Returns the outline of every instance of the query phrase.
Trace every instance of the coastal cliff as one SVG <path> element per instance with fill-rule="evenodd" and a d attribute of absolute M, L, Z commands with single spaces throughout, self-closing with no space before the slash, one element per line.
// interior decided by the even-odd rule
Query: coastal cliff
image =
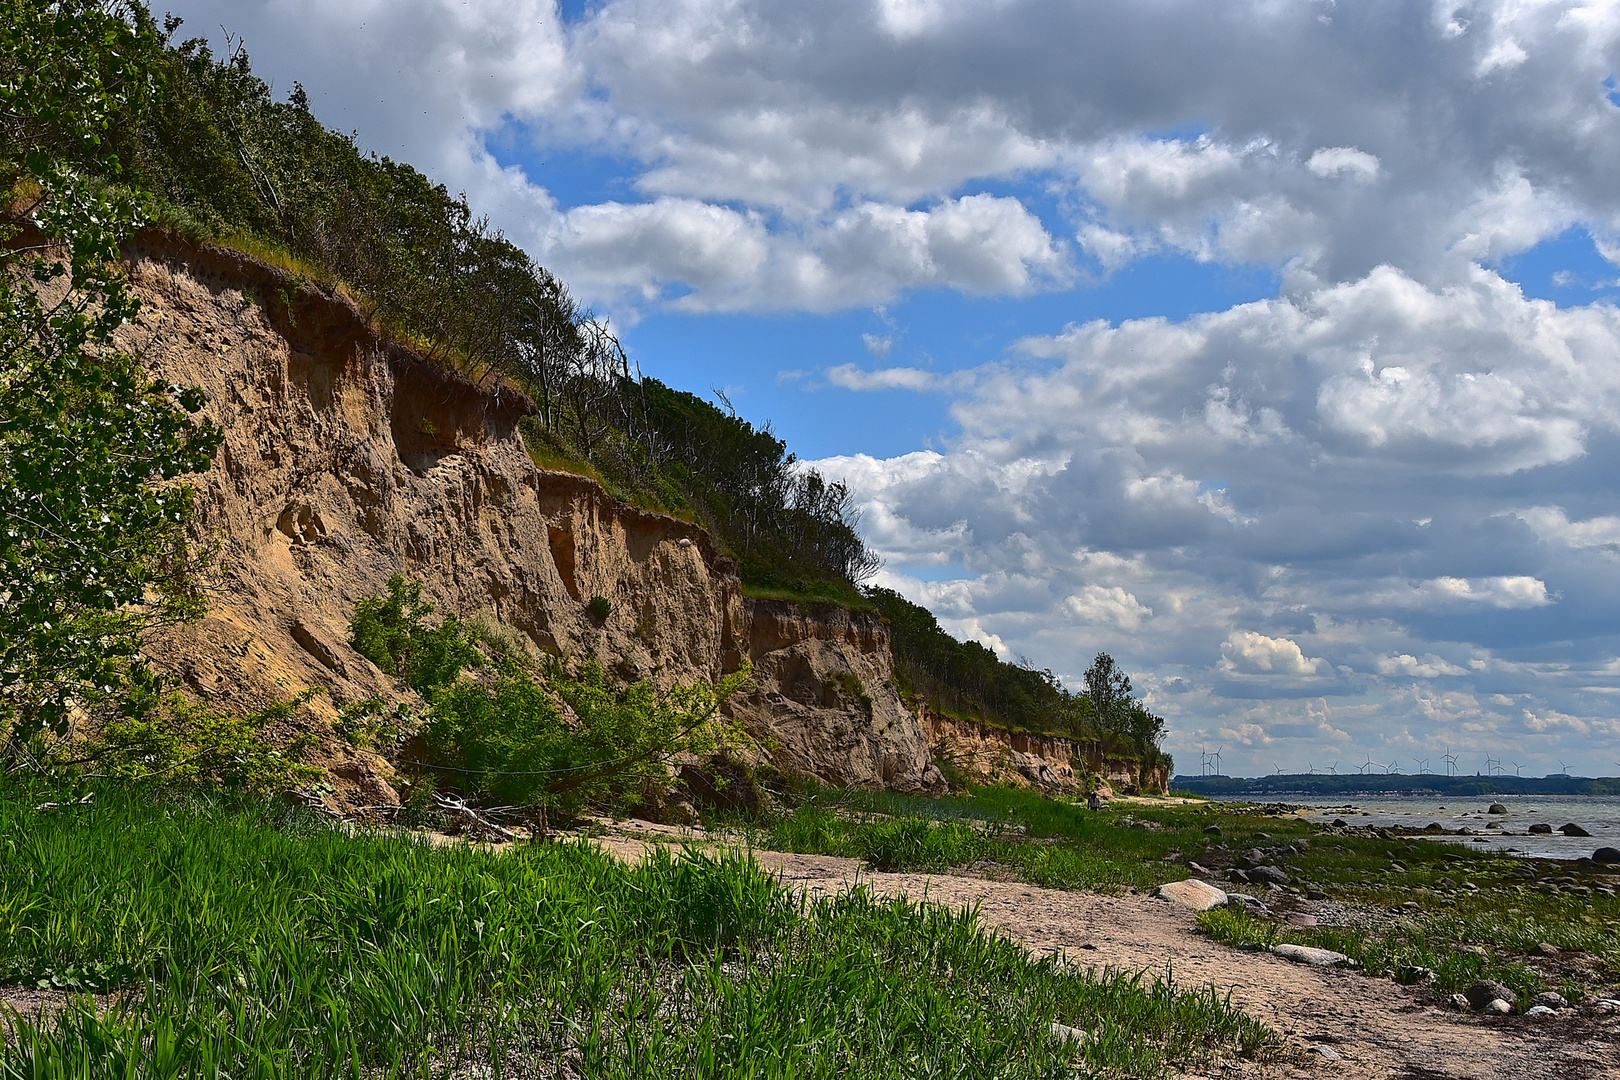
<path fill-rule="evenodd" d="M 125 252 L 144 313 L 125 335 L 153 373 L 206 393 L 205 415 L 223 427 L 226 442 L 209 473 L 196 477 L 199 539 L 219 545 L 209 612 L 196 624 L 170 629 L 152 644 L 152 653 L 198 693 L 248 705 L 317 685 L 328 692 L 310 706 L 329 721 L 347 701 L 400 689 L 348 645 L 348 620 L 359 597 L 383 594 L 393 573 L 421 580 L 424 598 L 465 617 L 481 616 L 526 637 L 535 649 L 599 663 L 626 680 L 646 678 L 661 686 L 719 677 L 751 660 L 757 677 L 729 707 L 780 765 L 835 783 L 938 791 L 943 779 L 930 761 L 930 736 L 894 690 L 887 625 L 874 613 L 747 598 L 733 565 L 698 524 L 620 502 L 590 478 L 536 466 L 518 428 L 533 406 L 523 394 L 498 380 L 474 381 L 381 336 L 355 302 L 249 256 L 148 231 Z M 341 807 L 395 802 L 388 762 L 316 730 Z"/>
<path fill-rule="evenodd" d="M 1021 787 L 1031 787 L 1050 792 L 1083 792 L 1087 776 L 1096 776 L 1108 793 L 1166 792 L 1169 779 L 1163 768 L 1144 770 L 1136 759 L 1110 754 L 1101 741 L 1009 730 L 943 715 L 925 708 L 920 713 L 940 756 L 972 780 Z"/>

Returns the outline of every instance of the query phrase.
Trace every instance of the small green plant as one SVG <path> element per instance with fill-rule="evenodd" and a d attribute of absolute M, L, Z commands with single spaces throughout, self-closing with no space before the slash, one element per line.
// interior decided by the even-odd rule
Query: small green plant
<path fill-rule="evenodd" d="M 391 705 L 380 695 L 373 695 L 350 703 L 340 709 L 338 718 L 333 726 L 335 733 L 351 745 L 361 749 L 397 742 L 413 725 L 408 705 L 400 701 Z"/>
<path fill-rule="evenodd" d="M 869 711 L 873 706 L 873 700 L 860 679 L 851 671 L 839 671 L 833 677 L 836 684 L 848 697 L 858 702 Z"/>
<path fill-rule="evenodd" d="M 591 616 L 599 621 L 605 621 L 612 612 L 612 604 L 608 599 L 597 594 L 591 598 L 586 607 Z"/>
<path fill-rule="evenodd" d="M 387 673 L 397 676 L 426 697 L 454 682 L 464 669 L 480 667 L 484 659 L 473 639 L 454 614 L 446 614 L 437 627 L 429 625 L 426 619 L 435 612 L 435 605 L 421 601 L 422 583 L 395 573 L 390 579 L 388 597 L 363 597 L 357 604 L 351 622 L 351 643 L 356 650 Z"/>

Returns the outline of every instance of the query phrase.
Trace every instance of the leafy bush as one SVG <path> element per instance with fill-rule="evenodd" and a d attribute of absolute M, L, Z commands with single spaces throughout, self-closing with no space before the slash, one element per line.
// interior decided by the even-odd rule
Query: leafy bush
<path fill-rule="evenodd" d="M 425 621 L 436 611 L 434 604 L 421 601 L 422 584 L 395 573 L 390 579 L 388 597 L 366 597 L 358 601 L 350 623 L 352 647 L 381 669 L 404 680 L 410 686 L 426 697 L 454 682 L 464 669 L 479 667 L 484 660 L 471 633 L 463 628 L 457 615 L 447 613 L 436 628 Z"/>
<path fill-rule="evenodd" d="M 308 732 L 280 742 L 271 737 L 270 728 L 295 717 L 303 705 L 323 691 L 312 687 L 289 700 L 277 700 L 247 715 L 224 711 L 182 693 L 168 694 L 160 705 L 134 716 L 119 716 L 106 722 L 95 736 L 82 744 L 80 755 L 65 764 L 90 768 L 95 775 L 131 781 L 154 782 L 169 786 L 221 787 L 240 790 L 280 791 L 322 775 L 322 771 L 301 761 L 317 740 Z"/>
<path fill-rule="evenodd" d="M 545 682 L 507 663 L 492 686 L 465 680 L 439 690 L 421 733 L 428 768 L 448 771 L 442 782 L 468 788 L 486 802 L 575 813 L 587 804 L 637 791 L 647 782 L 668 781 L 667 761 L 679 753 L 706 756 L 746 740 L 742 730 L 719 714 L 720 705 L 752 675 L 751 669 L 740 670 L 714 687 L 704 682 L 676 686 L 661 694 L 646 680 L 615 690 L 600 666 L 590 662 L 572 679 L 555 663 Z M 565 721 L 561 704 L 573 714 Z"/>
<path fill-rule="evenodd" d="M 587 605 L 588 612 L 599 621 L 607 619 L 613 609 L 611 603 L 607 598 L 600 596 L 593 596 Z"/>

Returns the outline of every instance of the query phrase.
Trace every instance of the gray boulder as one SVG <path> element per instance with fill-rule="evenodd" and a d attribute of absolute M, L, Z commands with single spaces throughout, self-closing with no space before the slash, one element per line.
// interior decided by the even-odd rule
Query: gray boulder
<path fill-rule="evenodd" d="M 1195 879 L 1187 879 L 1182 881 L 1167 883 L 1158 887 L 1155 895 L 1198 912 L 1223 905 L 1227 902 L 1227 894 L 1217 887 Z"/>
<path fill-rule="evenodd" d="M 1608 864 L 1620 863 L 1620 849 L 1606 846 L 1597 849 L 1592 856 L 1593 863 Z"/>
<path fill-rule="evenodd" d="M 1513 1010 L 1511 1003 L 1507 1000 L 1503 999 L 1494 999 L 1486 1005 L 1482 1011 L 1486 1014 L 1491 1015 L 1511 1015 Z"/>
<path fill-rule="evenodd" d="M 1252 867 L 1247 872 L 1251 881 L 1260 880 L 1280 885 L 1285 884 L 1290 880 L 1287 873 L 1279 867 L 1266 865 Z"/>
<path fill-rule="evenodd" d="M 1590 837 L 1591 833 L 1578 824 L 1572 823 L 1567 823 L 1560 827 L 1558 831 L 1569 837 Z"/>
<path fill-rule="evenodd" d="M 1479 980 L 1472 984 L 1463 992 L 1472 1008 L 1483 1009 L 1494 1000 L 1513 1000 L 1516 996 L 1510 988 L 1495 980 Z"/>
<path fill-rule="evenodd" d="M 1533 834 L 1551 834 L 1553 830 L 1552 826 L 1547 823 L 1534 823 L 1528 826 L 1528 833 Z"/>
<path fill-rule="evenodd" d="M 1272 946 L 1270 952 L 1274 955 L 1293 962 L 1316 966 L 1332 966 L 1349 964 L 1349 958 L 1344 954 L 1330 950 L 1285 943 Z"/>
<path fill-rule="evenodd" d="M 1552 991 L 1546 991 L 1535 996 L 1532 1000 L 1533 1006 L 1545 1007 L 1552 1010 L 1568 1008 L 1570 1003 L 1559 993 Z"/>
<path fill-rule="evenodd" d="M 1488 814 L 1499 815 L 1503 815 L 1508 813 L 1508 809 L 1504 804 L 1498 803 L 1491 803 L 1487 811 Z"/>

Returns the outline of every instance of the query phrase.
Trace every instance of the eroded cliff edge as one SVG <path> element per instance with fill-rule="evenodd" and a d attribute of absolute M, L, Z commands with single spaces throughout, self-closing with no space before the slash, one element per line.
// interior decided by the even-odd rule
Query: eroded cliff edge
<path fill-rule="evenodd" d="M 195 479 L 201 533 L 220 544 L 209 615 L 158 640 L 152 651 L 197 691 L 246 704 L 320 685 L 330 693 L 320 710 L 396 687 L 348 645 L 347 619 L 359 597 L 384 593 L 392 573 L 422 580 L 424 596 L 465 617 L 484 612 L 547 651 L 596 660 L 627 679 L 646 677 L 659 684 L 716 678 L 751 659 L 758 678 L 730 707 L 755 736 L 769 741 L 778 764 L 835 783 L 919 790 L 943 786 L 930 758 L 930 735 L 894 690 L 887 626 L 876 614 L 744 598 L 734 568 L 699 525 L 621 503 L 588 478 L 536 467 L 517 427 L 532 406 L 522 394 L 499 382 L 480 385 L 381 338 L 354 304 L 248 256 L 151 231 L 126 251 L 144 315 L 127 337 L 155 374 L 206 392 L 205 414 L 223 427 L 226 442 L 211 471 Z M 326 734 L 321 749 L 347 807 L 394 801 L 387 764 Z M 586 607 L 597 596 L 608 599 L 612 612 L 599 620 Z"/>

